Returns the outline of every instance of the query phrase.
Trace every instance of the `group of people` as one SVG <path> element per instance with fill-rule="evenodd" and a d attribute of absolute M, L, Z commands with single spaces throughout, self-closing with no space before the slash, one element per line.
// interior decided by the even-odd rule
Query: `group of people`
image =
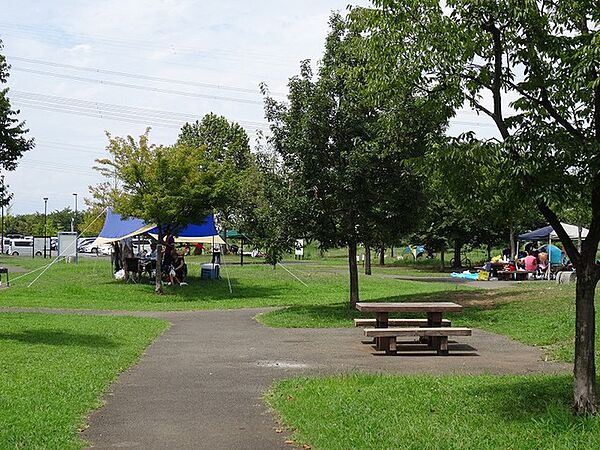
<path fill-rule="evenodd" d="M 174 285 L 187 286 L 186 280 L 188 271 L 184 258 L 186 247 L 180 254 L 174 246 L 174 237 L 169 235 L 165 240 L 163 255 L 161 266 L 163 277 L 168 278 L 168 285 Z M 153 241 L 150 245 L 150 253 L 143 256 L 141 263 L 144 271 L 150 274 L 156 269 L 157 263 L 157 244 Z M 187 248 L 189 255 L 189 245 Z"/>
<path fill-rule="evenodd" d="M 510 257 L 511 252 L 508 248 L 503 251 L 503 258 L 510 263 L 508 265 L 508 270 L 523 270 L 534 273 L 534 275 L 541 275 L 545 274 L 550 264 L 551 259 L 546 245 L 538 249 L 537 250 L 531 242 L 525 246 L 525 250 L 519 253 L 516 259 L 512 260 Z"/>
<path fill-rule="evenodd" d="M 536 274 L 541 274 L 545 273 L 548 267 L 549 260 L 548 253 L 546 252 L 531 249 L 526 252 L 526 256 L 523 257 L 517 260 L 517 267 Z"/>

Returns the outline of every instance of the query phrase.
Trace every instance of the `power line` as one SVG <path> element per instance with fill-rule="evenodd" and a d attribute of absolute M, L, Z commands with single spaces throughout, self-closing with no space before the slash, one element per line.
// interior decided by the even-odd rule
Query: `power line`
<path fill-rule="evenodd" d="M 249 72 L 244 70 L 242 66 L 235 66 L 235 70 L 232 66 L 222 67 L 215 68 L 203 63 L 202 65 L 195 63 L 184 62 L 172 59 L 167 63 L 171 66 L 177 66 L 197 70 L 215 72 L 221 76 L 225 73 L 233 73 L 237 75 L 245 75 L 260 78 L 262 82 L 272 76 L 272 72 L 264 73 Z M 132 54 L 127 52 L 126 56 L 127 60 L 130 64 L 132 61 L 149 62 L 156 63 L 157 59 L 142 56 L 139 52 Z M 92 50 L 96 53 L 107 55 L 113 59 L 115 56 L 115 52 L 111 50 L 104 50 L 96 47 Z M 10 36 L 14 39 L 20 39 L 40 41 L 30 37 L 23 37 L 15 36 L 9 33 L 8 36 Z M 0 37 L 8 35 L 4 32 L 0 32 Z M 271 79 L 274 85 L 278 83 L 275 79 Z M 185 61 L 191 61 L 188 57 Z M 298 68 L 295 69 L 297 72 Z M 60 42 L 56 44 L 61 44 Z"/>
<path fill-rule="evenodd" d="M 258 105 L 263 105 L 263 102 L 254 100 L 231 97 L 227 97 L 190 92 L 161 88 L 119 82 L 107 80 L 89 78 L 38 70 L 19 67 L 12 67 L 12 70 L 53 77 L 73 80 L 83 82 L 105 85 L 148 91 L 167 94 L 177 95 L 223 101 L 227 101 L 239 103 Z"/>
<path fill-rule="evenodd" d="M 130 114 L 137 116 L 151 117 L 163 120 L 179 122 L 180 121 L 193 122 L 199 119 L 200 114 L 178 112 L 152 109 L 123 105 L 99 102 L 74 98 L 42 94 L 16 90 L 10 90 L 10 97 L 19 100 L 37 101 L 43 103 L 49 103 L 79 107 L 83 107 L 109 113 L 116 112 Z M 266 122 L 247 121 L 242 120 L 233 122 L 253 128 L 264 127 L 268 126 Z"/>
<path fill-rule="evenodd" d="M 160 77 L 105 69 L 88 67 L 54 62 L 22 57 L 5 55 L 8 60 L 14 60 L 28 63 L 88 72 L 145 80 L 176 84 L 222 90 L 245 93 L 263 95 L 259 90 L 226 85 L 222 85 L 170 78 Z M 286 94 L 280 93 L 275 93 L 271 92 L 270 95 L 283 96 Z"/>

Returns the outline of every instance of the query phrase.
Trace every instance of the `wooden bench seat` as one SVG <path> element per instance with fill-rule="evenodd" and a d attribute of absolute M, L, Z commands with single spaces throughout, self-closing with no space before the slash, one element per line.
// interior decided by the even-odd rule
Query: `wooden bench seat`
<path fill-rule="evenodd" d="M 496 272 L 499 280 L 509 280 L 513 279 L 517 281 L 524 281 L 528 279 L 530 274 L 535 274 L 537 271 L 532 271 L 520 270 L 514 271 L 500 270 Z"/>
<path fill-rule="evenodd" d="M 397 327 L 426 327 L 428 323 L 427 319 L 403 319 L 389 318 L 388 321 L 388 326 Z M 358 319 L 354 319 L 354 323 L 356 327 L 365 327 L 369 326 L 374 327 L 376 323 L 376 319 L 368 318 L 362 318 Z M 451 321 L 447 319 L 442 319 L 442 327 L 447 327 L 451 326 Z"/>
<path fill-rule="evenodd" d="M 396 353 L 397 349 L 396 337 L 410 336 L 429 337 L 434 347 L 439 355 L 448 355 L 448 336 L 472 336 L 472 330 L 468 328 L 454 327 L 402 327 L 380 328 L 366 327 L 364 330 L 365 337 L 384 338 L 388 340 L 388 344 L 386 349 L 386 353 Z"/>

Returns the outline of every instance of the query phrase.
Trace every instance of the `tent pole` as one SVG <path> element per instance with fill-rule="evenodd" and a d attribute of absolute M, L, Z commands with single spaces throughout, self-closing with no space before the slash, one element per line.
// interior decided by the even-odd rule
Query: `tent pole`
<path fill-rule="evenodd" d="M 547 280 L 550 281 L 551 277 L 551 263 L 552 265 L 551 256 L 551 243 L 552 241 L 551 234 L 550 232 L 548 239 L 549 239 L 548 244 L 548 261 L 547 276 Z"/>

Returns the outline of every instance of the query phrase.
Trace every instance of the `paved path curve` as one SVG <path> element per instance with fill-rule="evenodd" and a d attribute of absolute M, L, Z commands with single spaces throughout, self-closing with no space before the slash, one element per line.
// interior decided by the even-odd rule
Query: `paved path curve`
<path fill-rule="evenodd" d="M 290 448 L 283 443 L 287 436 L 274 432 L 277 425 L 262 399 L 264 393 L 275 379 L 303 374 L 332 374 L 357 371 L 362 372 L 456 374 L 492 373 L 497 374 L 559 373 L 572 370 L 568 364 L 542 362 L 539 349 L 522 345 L 502 336 L 475 330 L 471 338 L 459 338 L 460 344 L 450 344 L 450 355 L 446 357 L 412 352 L 394 357 L 374 355 L 371 347 L 361 343 L 362 332 L 357 329 L 275 329 L 264 327 L 254 320 L 256 314 L 266 311 L 259 309 L 182 312 L 103 312 L 36 309 L 44 312 L 115 315 L 132 315 L 167 319 L 173 325 L 147 349 L 139 364 L 122 374 L 105 397 L 106 405 L 90 415 L 89 428 L 81 434 L 95 448 L 182 449 L 271 449 Z M 10 308 L 3 310 L 18 311 L 22 309 Z"/>

